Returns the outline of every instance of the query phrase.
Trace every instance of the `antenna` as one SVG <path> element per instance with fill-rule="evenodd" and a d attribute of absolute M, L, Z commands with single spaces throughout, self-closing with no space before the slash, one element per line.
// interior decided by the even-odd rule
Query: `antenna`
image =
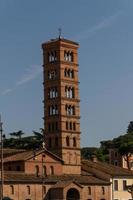
<path fill-rule="evenodd" d="M 3 198 L 3 191 L 4 187 L 3 189 L 4 181 L 4 174 L 3 161 L 3 132 L 2 127 L 1 114 L 0 117 L 0 141 L 1 145 L 0 149 L 1 159 L 1 189 L 0 193 L 1 191 L 1 195 L 0 199 L 2 200 Z"/>
<path fill-rule="evenodd" d="M 62 30 L 62 28 L 60 26 L 58 30 L 59 32 L 59 40 L 61 38 Z"/>

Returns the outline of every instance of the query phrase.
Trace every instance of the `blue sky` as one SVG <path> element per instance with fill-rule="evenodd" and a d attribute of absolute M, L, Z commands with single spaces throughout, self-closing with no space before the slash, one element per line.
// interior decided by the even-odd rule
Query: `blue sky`
<path fill-rule="evenodd" d="M 1 71 L 0 76 L 0 110 L 2 117 L 4 132 L 7 134 L 13 131 L 22 130 L 27 134 L 31 134 L 33 129 L 37 131 L 43 126 L 43 106 L 42 102 L 43 98 L 42 73 L 42 56 L 41 43 L 58 36 L 58 28 L 62 26 L 62 33 L 63 37 L 76 41 L 80 43 L 79 56 L 79 65 L 81 108 L 81 116 L 82 146 L 98 146 L 101 140 L 111 139 L 125 132 L 128 125 L 129 121 L 133 120 L 133 95 L 132 91 L 133 79 L 133 14 L 133 0 L 66 0 L 68 1 L 58 0 L 0 0 L 0 67 Z"/>

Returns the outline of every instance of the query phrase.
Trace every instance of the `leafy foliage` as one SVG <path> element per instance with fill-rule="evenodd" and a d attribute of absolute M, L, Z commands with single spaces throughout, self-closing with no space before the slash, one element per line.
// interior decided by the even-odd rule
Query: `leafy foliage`
<path fill-rule="evenodd" d="M 21 131 L 16 132 L 10 133 L 10 137 L 11 135 L 12 137 L 4 139 L 4 148 L 9 148 L 24 149 L 37 149 L 41 147 L 42 145 L 43 139 L 44 141 L 43 137 L 43 133 L 38 132 L 34 131 L 33 130 L 33 134 L 34 135 L 30 136 L 23 137 L 21 136 L 25 134 Z"/>

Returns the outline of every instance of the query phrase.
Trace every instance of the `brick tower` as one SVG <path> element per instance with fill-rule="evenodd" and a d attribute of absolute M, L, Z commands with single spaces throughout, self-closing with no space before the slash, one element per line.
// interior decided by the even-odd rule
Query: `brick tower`
<path fill-rule="evenodd" d="M 44 80 L 44 118 L 45 136 L 46 148 L 50 151 L 62 158 L 64 162 L 63 169 L 63 174 L 80 174 L 81 170 L 80 142 L 80 125 L 79 118 L 80 120 L 79 102 L 78 71 L 78 43 L 66 39 L 60 38 L 50 40 L 42 45 L 43 53 L 43 58 Z"/>

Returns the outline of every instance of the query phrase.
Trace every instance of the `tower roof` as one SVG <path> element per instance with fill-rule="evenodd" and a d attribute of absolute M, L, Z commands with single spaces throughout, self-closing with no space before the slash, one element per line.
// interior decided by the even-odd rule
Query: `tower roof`
<path fill-rule="evenodd" d="M 70 40 L 63 38 L 59 38 L 61 37 L 53 39 L 52 39 L 42 44 L 43 45 L 41 46 L 46 45 L 57 42 L 70 43 L 68 44 L 79 46 L 79 44 L 78 43 L 71 40 Z"/>

